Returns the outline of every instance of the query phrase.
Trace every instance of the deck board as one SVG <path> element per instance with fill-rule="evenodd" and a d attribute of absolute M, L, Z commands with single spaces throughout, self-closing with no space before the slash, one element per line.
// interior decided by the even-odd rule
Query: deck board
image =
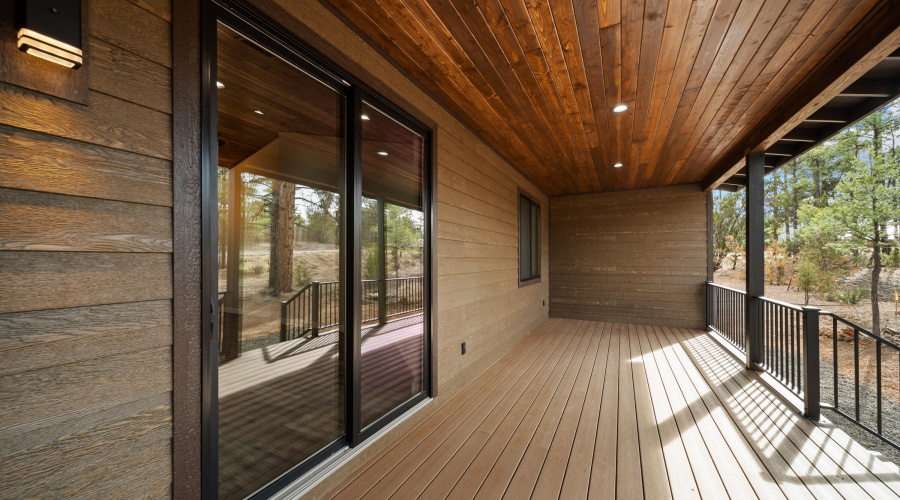
<path fill-rule="evenodd" d="M 746 371 L 703 331 L 650 326 L 552 319 L 543 324 L 492 367 L 334 490 L 328 498 L 614 498 L 853 498 L 900 499 L 900 471 L 829 424 L 808 421 L 767 390 L 755 374 Z"/>

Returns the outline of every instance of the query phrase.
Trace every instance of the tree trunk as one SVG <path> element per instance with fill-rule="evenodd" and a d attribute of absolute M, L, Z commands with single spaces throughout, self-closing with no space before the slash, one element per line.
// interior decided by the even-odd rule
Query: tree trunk
<path fill-rule="evenodd" d="M 792 192 L 793 196 L 792 213 L 793 237 L 792 239 L 793 243 L 793 254 L 796 259 L 799 253 L 799 249 L 797 237 L 798 227 L 798 216 L 799 204 L 797 182 L 797 168 L 796 159 L 792 163 L 792 175 L 793 179 Z"/>
<path fill-rule="evenodd" d="M 880 239 L 880 224 L 876 221 L 874 225 L 875 244 L 873 250 L 873 268 L 871 280 L 871 296 L 872 318 L 873 332 L 877 335 L 881 335 L 880 320 L 880 315 L 878 295 L 879 281 L 882 264 L 881 253 L 878 248 L 877 243 Z"/>
<path fill-rule="evenodd" d="M 292 288 L 293 268 L 293 228 L 295 209 L 295 185 L 291 183 L 272 180 L 272 198 L 269 277 L 269 286 L 275 294 L 290 292 Z"/>

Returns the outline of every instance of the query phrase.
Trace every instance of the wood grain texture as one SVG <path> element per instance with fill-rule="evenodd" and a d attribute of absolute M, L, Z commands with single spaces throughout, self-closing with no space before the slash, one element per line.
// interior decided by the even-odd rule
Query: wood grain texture
<path fill-rule="evenodd" d="M 551 198 L 550 231 L 550 251 L 553 257 L 550 267 L 551 316 L 671 326 L 701 327 L 704 321 L 705 299 L 703 288 L 707 271 L 707 196 L 695 185 Z"/>
<path fill-rule="evenodd" d="M 0 186 L 20 189 L 165 206 L 172 206 L 172 185 L 171 162 L 136 154 L 0 124 Z"/>
<path fill-rule="evenodd" d="M 171 70 L 167 67 L 110 44 L 98 38 L 91 37 L 88 42 L 92 53 L 92 69 L 90 81 L 90 89 L 103 93 L 168 114 L 172 114 L 172 85 Z"/>
<path fill-rule="evenodd" d="M 66 436 L 58 442 L 41 444 L 0 459 L 0 473 L 4 478 L 4 495 L 14 498 L 54 496 L 67 497 L 93 497 L 102 494 L 120 498 L 157 498 L 168 496 L 171 483 L 171 405 L 166 404 L 124 417 L 114 422 L 107 422 Z"/>
<path fill-rule="evenodd" d="M 0 188 L 0 250 L 77 251 L 88 252 L 172 252 L 172 229 L 171 210 L 166 207 L 85 198 L 10 189 Z"/>
<path fill-rule="evenodd" d="M 3 404 L 4 414 L 0 430 L 4 432 L 12 428 L 50 415 L 73 414 L 87 410 L 98 412 L 108 407 L 171 390 L 171 348 L 169 346 L 56 366 L 50 368 L 0 376 L 0 400 Z"/>
<path fill-rule="evenodd" d="M 774 120 L 772 114 L 786 120 L 785 103 L 795 112 L 806 112 L 821 91 L 841 76 L 825 70 L 835 58 L 856 61 L 868 54 L 872 40 L 885 38 L 897 12 L 895 0 L 834 1 L 742 0 L 616 0 L 601 2 L 494 0 L 479 2 L 428 0 L 378 1 L 324 0 L 403 70 L 415 78 L 550 195 L 558 195 L 699 182 L 734 150 L 753 146 L 773 132 L 769 126 L 761 137 L 758 127 Z M 611 107 L 624 102 L 632 108 L 623 114 L 612 114 Z M 624 162 L 625 168 L 613 169 L 614 162 Z M 855 32 L 866 36 L 844 39 Z"/>
<path fill-rule="evenodd" d="M 93 253 L 71 252 L 0 252 L 0 313 L 27 311 L 163 299 L 170 299 L 172 295 L 172 256 L 168 254 Z"/>
<path fill-rule="evenodd" d="M 88 28 L 83 32 L 91 70 L 83 105 L 4 83 L 0 85 L 0 318 L 0 473 L 4 497 L 73 497 L 164 498 L 172 495 L 172 372 L 173 220 L 171 48 L 168 0 L 100 0 L 83 3 L 89 9 Z"/>
<path fill-rule="evenodd" d="M 553 319 L 542 325 L 499 362 L 382 453 L 370 460 L 361 471 L 323 496 L 329 499 L 368 499 L 407 498 L 408 493 L 422 492 L 422 498 L 483 499 L 506 498 L 624 499 L 775 498 L 897 498 L 900 472 L 829 425 L 812 422 L 791 410 L 702 331 L 630 324 Z"/>
<path fill-rule="evenodd" d="M 172 68 L 171 33 L 171 26 L 170 22 L 137 5 L 144 2 L 131 2 L 123 0 L 93 0 L 88 3 L 90 11 L 90 31 L 91 35 L 115 46 L 167 67 Z M 147 6 L 155 5 L 159 6 L 161 2 L 148 0 Z"/>
<path fill-rule="evenodd" d="M 119 304 L 2 314 L 0 318 L 0 351 L 5 362 L 0 367 L 0 375 L 37 370 L 57 365 L 169 345 L 172 339 L 172 311 L 168 301 L 155 301 Z"/>
<path fill-rule="evenodd" d="M 196 0 L 174 1 L 175 20 L 172 27 L 173 66 L 172 71 L 174 83 L 172 96 L 173 108 L 174 203 L 173 212 L 173 317 L 174 321 L 173 340 L 173 496 L 178 499 L 197 499 L 201 497 L 202 447 L 201 429 L 202 413 L 202 344 L 204 324 L 202 292 L 201 223 L 202 202 L 201 189 L 202 180 L 201 107 L 201 2 Z"/>
<path fill-rule="evenodd" d="M 48 96 L 7 84 L 0 84 L 0 123 L 15 127 L 142 154 L 167 160 L 172 158 L 171 143 L 171 119 L 169 115 L 120 100 L 102 93 L 91 92 L 89 107 L 54 99 Z"/>

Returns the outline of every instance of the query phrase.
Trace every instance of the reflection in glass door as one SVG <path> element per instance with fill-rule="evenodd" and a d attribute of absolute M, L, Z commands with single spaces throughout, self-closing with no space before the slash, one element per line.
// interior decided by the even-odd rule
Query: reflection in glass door
<path fill-rule="evenodd" d="M 430 386 L 429 291 L 430 187 L 428 131 L 396 109 L 309 54 L 296 52 L 248 11 L 217 8 L 215 56 L 209 89 L 215 100 L 216 137 L 207 144 L 217 183 L 204 193 L 217 200 L 209 237 L 216 242 L 204 257 L 216 265 L 207 286 L 218 290 L 213 348 L 209 348 L 204 383 L 211 397 L 204 405 L 204 424 L 214 431 L 203 438 L 206 475 L 220 499 L 270 496 L 343 447 L 359 445 L 401 414 L 427 398 Z"/>
<path fill-rule="evenodd" d="M 361 113 L 362 205 L 361 227 L 362 309 L 360 334 L 361 348 L 360 375 L 360 427 L 365 428 L 423 391 L 425 316 L 424 270 L 425 264 L 425 221 L 423 205 L 425 142 L 423 137 L 364 100 Z"/>
<path fill-rule="evenodd" d="M 344 337 L 341 319 L 341 265 L 342 261 L 341 194 L 344 170 L 344 96 L 302 71 L 267 52 L 237 32 L 220 24 L 217 31 L 218 185 L 218 278 L 219 300 L 218 433 L 219 499 L 245 498 L 345 435 Z"/>

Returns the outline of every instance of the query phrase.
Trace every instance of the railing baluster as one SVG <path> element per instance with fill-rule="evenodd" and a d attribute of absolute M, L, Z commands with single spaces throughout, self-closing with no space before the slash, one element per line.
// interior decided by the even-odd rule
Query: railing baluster
<path fill-rule="evenodd" d="M 881 353 L 881 340 L 876 338 L 876 355 L 877 387 L 876 391 L 877 397 L 877 404 L 876 409 L 877 417 L 877 431 L 880 435 L 882 432 L 882 383 L 881 378 L 882 374 Z"/>
<path fill-rule="evenodd" d="M 833 346 L 834 350 L 833 357 L 833 377 L 834 399 L 834 406 L 838 408 L 839 395 L 838 372 L 838 342 L 837 317 L 833 318 Z"/>
<path fill-rule="evenodd" d="M 859 358 L 859 333 L 858 329 L 854 329 L 854 352 L 855 386 L 855 411 L 856 419 L 860 420 L 860 392 L 859 387 L 860 381 Z"/>

